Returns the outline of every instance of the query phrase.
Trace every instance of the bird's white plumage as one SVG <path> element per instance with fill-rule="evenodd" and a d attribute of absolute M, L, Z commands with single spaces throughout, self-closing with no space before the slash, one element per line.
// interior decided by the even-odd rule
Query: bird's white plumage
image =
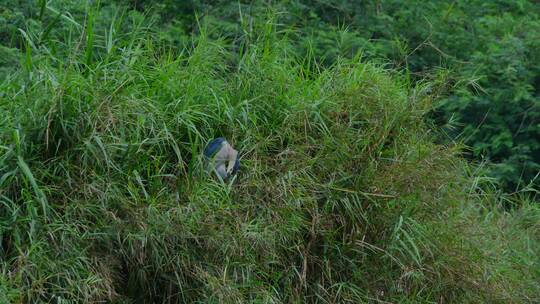
<path fill-rule="evenodd" d="M 223 141 L 220 148 L 211 161 L 214 169 L 219 176 L 223 179 L 227 178 L 232 172 L 237 159 L 238 153 L 227 141 Z"/>

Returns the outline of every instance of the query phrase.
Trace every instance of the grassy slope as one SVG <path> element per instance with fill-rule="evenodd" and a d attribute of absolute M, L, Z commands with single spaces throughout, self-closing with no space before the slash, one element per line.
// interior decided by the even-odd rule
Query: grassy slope
<path fill-rule="evenodd" d="M 211 302 L 366 302 L 380 300 L 400 302 L 519 302 L 537 300 L 539 273 L 538 207 L 523 202 L 511 215 L 498 210 L 495 196 L 481 192 L 466 165 L 451 148 L 433 144 L 422 117 L 430 108 L 429 83 L 412 88 L 391 72 L 355 59 L 320 72 L 291 54 L 286 39 L 274 33 L 268 23 L 259 32 L 265 32 L 234 52 L 229 44 L 198 37 L 193 49 L 177 56 L 157 46 L 149 36 L 136 30 L 130 33 L 118 32 L 114 39 L 75 30 L 63 40 L 38 45 L 22 57 L 20 70 L 1 83 L 0 116 L 0 208 L 1 237 L 0 300 L 14 302 L 129 301 L 180 302 L 197 300 Z M 242 153 L 242 170 L 234 182 L 224 185 L 201 174 L 200 152 L 209 138 L 225 135 Z"/>

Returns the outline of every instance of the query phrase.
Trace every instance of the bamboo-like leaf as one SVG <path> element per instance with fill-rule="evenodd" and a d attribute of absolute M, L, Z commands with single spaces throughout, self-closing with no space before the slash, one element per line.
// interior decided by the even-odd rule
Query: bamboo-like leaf
<path fill-rule="evenodd" d="M 95 14 L 94 10 L 90 10 L 87 16 L 87 21 L 85 30 L 86 34 L 86 41 L 85 58 L 85 62 L 87 66 L 91 66 L 90 65 L 92 61 L 94 42 L 94 14 Z"/>
<path fill-rule="evenodd" d="M 22 157 L 18 155 L 18 165 L 20 169 L 23 173 L 27 180 L 31 185 L 33 189 L 38 200 L 41 204 L 43 215 L 45 217 L 47 216 L 48 202 L 46 197 L 42 190 L 40 188 L 36 180 L 29 167 Z"/>

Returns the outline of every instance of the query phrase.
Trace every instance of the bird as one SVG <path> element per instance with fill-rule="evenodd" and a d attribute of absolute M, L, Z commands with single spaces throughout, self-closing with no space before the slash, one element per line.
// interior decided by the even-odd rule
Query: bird
<path fill-rule="evenodd" d="M 206 160 L 207 168 L 208 171 L 215 171 L 218 176 L 223 180 L 225 180 L 232 175 L 236 174 L 240 166 L 239 153 L 230 145 L 226 139 L 221 136 L 210 141 L 205 148 L 203 153 Z"/>

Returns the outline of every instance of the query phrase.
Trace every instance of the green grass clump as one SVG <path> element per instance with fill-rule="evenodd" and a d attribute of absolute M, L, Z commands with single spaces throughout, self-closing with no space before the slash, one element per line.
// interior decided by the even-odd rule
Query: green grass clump
<path fill-rule="evenodd" d="M 207 39 L 204 31 L 193 39 L 193 46 L 179 54 L 162 47 L 141 25 L 110 39 L 97 28 L 89 31 L 94 15 L 61 39 L 27 46 L 28 51 L 21 55 L 21 68 L 5 79 L 0 86 L 0 217 L 1 229 L 0 300 L 14 303 L 142 302 L 255 302 L 274 303 L 331 302 L 482 302 L 519 303 L 538 300 L 539 283 L 538 207 L 523 201 L 511 214 L 499 210 L 496 196 L 482 192 L 455 148 L 435 145 L 423 117 L 431 109 L 430 84 L 410 86 L 395 73 L 357 59 L 338 63 L 330 69 L 318 70 L 290 50 L 287 36 L 276 32 L 270 23 L 263 25 L 265 35 L 252 35 L 242 43 Z M 203 174 L 200 153 L 209 139 L 224 135 L 241 153 L 241 169 L 234 181 L 224 184 Z"/>

